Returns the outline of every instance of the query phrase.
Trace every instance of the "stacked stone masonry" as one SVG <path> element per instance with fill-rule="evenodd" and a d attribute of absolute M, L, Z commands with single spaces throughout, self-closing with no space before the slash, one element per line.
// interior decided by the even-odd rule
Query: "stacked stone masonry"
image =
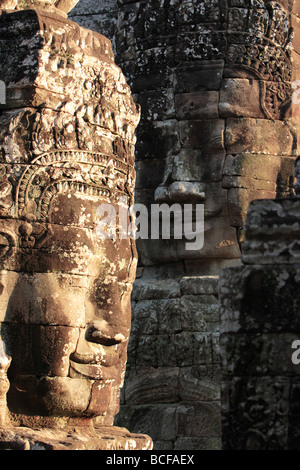
<path fill-rule="evenodd" d="M 299 344 L 299 218 L 300 212 L 299 197 L 285 199 L 255 201 L 251 203 L 246 220 L 245 229 L 245 242 L 242 250 L 243 266 L 223 270 L 220 276 L 221 347 L 222 367 L 222 396 L 223 448 L 227 450 L 299 450 L 299 370 L 298 351 L 293 352 Z M 299 179 L 295 189 L 299 195 Z M 297 164 L 297 172 L 299 177 L 299 158 Z"/>
<path fill-rule="evenodd" d="M 292 103 L 293 83 L 300 79 L 299 6 L 297 2 L 286 0 L 271 1 L 267 0 L 165 0 L 137 1 L 125 0 L 87 1 L 82 0 L 71 14 L 73 20 L 107 35 L 113 42 L 117 62 L 121 67 L 131 87 L 135 102 L 141 105 L 141 120 L 137 129 L 135 201 L 149 206 L 153 203 L 203 203 L 205 208 L 205 240 L 203 249 L 187 251 L 184 240 L 138 240 L 139 266 L 133 294 L 133 317 L 126 376 L 118 422 L 136 432 L 146 432 L 153 438 L 156 449 L 203 449 L 220 448 L 220 392 L 218 342 L 219 331 L 217 278 L 222 268 L 240 265 L 240 247 L 244 240 L 244 223 L 249 204 L 253 199 L 271 199 L 293 195 L 295 156 L 299 154 L 299 105 Z"/>

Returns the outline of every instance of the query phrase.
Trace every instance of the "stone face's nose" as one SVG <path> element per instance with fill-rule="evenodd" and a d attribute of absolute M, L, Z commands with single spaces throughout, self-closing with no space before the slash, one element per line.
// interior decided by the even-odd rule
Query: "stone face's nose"
<path fill-rule="evenodd" d="M 110 325 L 107 321 L 103 320 L 95 320 L 89 324 L 86 333 L 86 338 L 88 341 L 100 344 L 104 346 L 111 346 L 123 343 L 128 339 L 129 335 L 129 331 L 123 327 L 119 325 Z"/>
<path fill-rule="evenodd" d="M 202 183 L 194 182 L 180 181 L 176 181 L 167 186 L 160 186 L 156 189 L 155 194 L 155 202 L 160 203 L 166 203 L 170 202 L 179 203 L 185 202 L 186 203 L 193 203 L 205 200 L 205 193 L 206 185 Z"/>

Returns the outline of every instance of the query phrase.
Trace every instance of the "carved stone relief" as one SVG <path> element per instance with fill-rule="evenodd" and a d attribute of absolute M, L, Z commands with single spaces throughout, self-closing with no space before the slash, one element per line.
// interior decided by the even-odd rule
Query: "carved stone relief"
<path fill-rule="evenodd" d="M 130 297 L 136 269 L 137 258 L 134 240 L 128 237 L 122 239 L 100 238 L 97 230 L 100 219 L 99 206 L 109 203 L 113 207 L 125 200 L 128 207 L 133 203 L 135 129 L 139 121 L 139 111 L 132 99 L 130 89 L 121 71 L 115 64 L 110 41 L 101 35 L 85 29 L 53 12 L 52 5 L 66 12 L 75 2 L 36 2 L 33 6 L 41 6 L 43 10 L 5 11 L 0 17 L 1 62 L 7 65 L 2 68 L 1 77 L 7 87 L 7 102 L 2 108 L 0 119 L 0 188 L 1 306 L 0 323 L 4 357 L 11 356 L 11 364 L 7 372 L 10 385 L 7 395 L 6 425 L 0 434 L 1 448 L 35 448 L 37 441 L 43 448 L 58 449 L 74 448 L 91 449 L 151 449 L 152 443 L 148 436 L 130 434 L 126 429 L 113 427 L 114 418 L 119 408 L 120 389 L 123 385 L 131 320 Z M 2 7 L 19 10 L 20 2 L 2 2 Z M 59 437 L 53 435 L 51 428 L 58 430 Z M 78 430 L 68 435 L 71 426 Z"/>
<path fill-rule="evenodd" d="M 223 448 L 227 450 L 295 450 L 299 448 L 299 422 L 297 410 L 299 406 L 299 363 L 293 360 L 294 342 L 299 340 L 299 322 L 298 318 L 299 304 L 298 286 L 299 282 L 299 198 L 253 201 L 250 205 L 245 224 L 245 240 L 242 251 L 243 266 L 223 270 L 220 275 L 220 295 L 221 335 L 220 340 L 222 371 L 222 412 Z"/>
<path fill-rule="evenodd" d="M 298 151 L 297 123 L 291 119 L 295 112 L 292 108 L 292 81 L 299 62 L 298 54 L 292 47 L 293 36 L 292 3 L 287 1 L 214 0 L 202 2 L 182 0 L 171 2 L 162 0 L 153 2 L 109 2 L 119 22 L 113 37 L 118 61 L 129 81 L 136 101 L 142 108 L 141 121 L 137 130 L 136 161 L 137 178 L 135 191 L 136 201 L 147 205 L 179 202 L 205 204 L 205 240 L 203 250 L 186 251 L 185 240 L 138 240 L 139 264 L 138 275 L 133 292 L 133 327 L 129 349 L 128 365 L 119 423 L 131 422 L 134 429 L 142 429 L 152 435 L 157 449 L 220 448 L 220 439 L 218 327 L 218 292 L 216 280 L 222 267 L 239 265 L 244 234 L 244 223 L 250 201 L 256 199 L 293 196 L 294 159 Z M 95 21 L 94 28 L 102 28 L 110 34 L 109 20 L 111 12 L 103 6 L 97 10 L 93 2 L 88 2 L 91 13 L 87 21 L 79 5 L 71 14 L 81 23 Z M 191 183 L 198 192 L 189 198 Z M 204 431 L 199 423 L 204 421 L 209 423 Z M 209 322 L 208 311 L 213 319 Z"/>

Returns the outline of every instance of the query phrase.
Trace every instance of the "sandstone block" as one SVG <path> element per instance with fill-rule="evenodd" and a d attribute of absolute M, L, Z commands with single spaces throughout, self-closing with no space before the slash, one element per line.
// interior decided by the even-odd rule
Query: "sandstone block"
<path fill-rule="evenodd" d="M 171 404 L 167 405 L 163 404 L 159 406 L 149 405 L 123 406 L 120 412 L 116 419 L 116 424 L 123 422 L 130 423 L 130 428 L 137 430 L 133 432 L 147 432 L 152 437 L 153 441 L 168 441 L 176 439 L 176 405 Z"/>
<path fill-rule="evenodd" d="M 269 154 L 269 142 L 272 142 L 272 154 L 277 155 L 282 155 L 293 156 L 295 150 L 292 132 L 286 123 L 278 121 L 271 121 L 263 119 L 240 118 L 242 119 L 228 118 L 225 134 L 225 145 L 228 152 L 235 154 L 240 153 L 265 154 Z"/>
<path fill-rule="evenodd" d="M 222 177 L 225 157 L 226 156 L 225 152 L 215 152 L 207 151 L 204 149 L 182 148 L 179 154 L 175 155 L 172 172 L 173 179 L 179 181 L 189 181 L 212 182 L 221 181 Z"/>
<path fill-rule="evenodd" d="M 175 403 L 179 400 L 178 381 L 179 369 L 175 367 L 159 367 L 158 369 L 146 368 L 141 368 L 139 371 L 131 370 L 127 373 L 125 388 L 125 403 L 137 405 L 143 404 L 166 403 Z"/>
<path fill-rule="evenodd" d="M 4 322 L 2 325 L 2 333 L 7 349 L 14 359 L 11 369 L 12 374 L 17 375 L 21 373 L 25 375 L 49 376 L 68 377 L 69 373 L 69 356 L 75 351 L 77 342 L 79 337 L 79 328 L 49 325 L 50 326 L 14 323 L 8 323 Z M 32 343 L 28 343 L 28 338 L 32 338 Z"/>
<path fill-rule="evenodd" d="M 239 176 L 245 178 L 252 178 L 258 180 L 268 182 L 277 182 L 279 174 L 281 179 L 280 185 L 284 185 L 288 188 L 290 183 L 289 180 L 294 175 L 295 158 L 287 156 L 263 155 L 262 154 L 252 155 L 242 153 L 235 155 L 227 155 L 224 167 L 224 177 L 229 176 Z"/>
<path fill-rule="evenodd" d="M 219 116 L 218 112 L 219 94 L 217 91 L 207 91 L 203 92 L 197 91 L 199 92 L 188 93 L 184 93 L 175 95 L 175 103 L 176 115 L 179 120 L 184 120 L 211 119 L 217 119 Z"/>
<path fill-rule="evenodd" d="M 100 426 L 92 430 L 88 426 L 80 430 L 80 434 L 78 428 L 71 431 L 44 429 L 31 429 L 27 427 L 20 427 L 16 432 L 16 428 L 1 429 L 0 434 L 0 441 L 1 449 L 6 450 L 44 450 L 49 451 L 90 450 L 98 450 L 110 451 L 123 449 L 134 450 L 151 450 L 153 445 L 151 439 L 147 436 L 132 434 L 124 428 L 119 428 L 115 426 Z"/>
<path fill-rule="evenodd" d="M 175 280 L 154 280 L 141 278 L 135 280 L 132 296 L 132 301 L 137 300 L 164 299 L 180 297 L 180 286 L 179 281 Z"/>
<path fill-rule="evenodd" d="M 185 402 L 197 402 L 206 401 L 204 402 L 219 400 L 220 398 L 220 384 L 217 369 L 212 366 L 200 366 L 198 371 L 195 366 L 193 367 L 185 367 L 180 370 L 179 381 L 179 392 L 181 400 Z M 206 375 L 202 372 L 201 367 L 210 370 Z"/>
<path fill-rule="evenodd" d="M 180 284 L 181 293 L 184 295 L 197 295 L 206 294 L 204 295 L 213 294 L 218 294 L 218 276 L 186 276 L 181 279 Z"/>
<path fill-rule="evenodd" d="M 245 117 L 264 118 L 265 115 L 261 107 L 261 97 L 260 82 L 256 80 L 236 79 L 224 79 L 222 82 L 222 86 L 220 92 L 220 98 L 219 109 L 220 117 Z"/>
<path fill-rule="evenodd" d="M 180 143 L 178 133 L 178 123 L 174 120 L 169 120 L 165 121 L 160 121 L 139 127 L 137 131 L 137 141 L 136 148 L 138 160 L 150 158 L 164 158 L 168 156 L 177 154 L 180 150 Z"/>
<path fill-rule="evenodd" d="M 225 59 L 226 45 L 225 32 L 221 31 L 207 31 L 204 24 L 204 26 L 200 26 L 200 31 L 193 32 L 191 33 L 179 34 L 175 54 L 176 60 L 179 62 L 187 62 L 192 60 L 199 61 L 211 60 L 215 61 Z"/>
<path fill-rule="evenodd" d="M 225 128 L 225 124 L 223 120 L 218 120 L 212 119 L 214 120 L 202 121 L 204 120 L 186 121 L 180 121 L 179 124 L 180 137 L 182 145 L 185 147 L 189 147 L 210 149 L 216 151 L 220 151 L 224 150 L 224 145 L 223 136 Z"/>
<path fill-rule="evenodd" d="M 183 450 L 187 449 L 192 450 L 222 450 L 222 444 L 220 438 L 208 438 L 186 437 L 182 437 L 177 439 L 174 446 L 174 450 Z"/>
<path fill-rule="evenodd" d="M 253 201 L 249 209 L 245 224 L 245 243 L 242 256 L 245 263 L 256 264 L 268 264 L 273 263 L 280 264 L 295 263 L 299 262 L 298 253 L 300 230 L 298 210 L 299 202 L 297 198 L 293 198 L 271 201 Z"/>
<path fill-rule="evenodd" d="M 192 66 L 191 64 L 180 65 L 176 72 L 175 93 L 188 93 L 206 90 L 208 91 L 213 90 L 219 90 L 221 85 L 224 63 L 222 60 L 213 60 L 209 61 L 204 61 L 194 62 Z"/>
<path fill-rule="evenodd" d="M 138 98 L 139 105 L 141 106 L 142 112 L 141 119 L 147 121 L 162 121 L 167 119 L 171 119 L 175 118 L 175 114 L 174 95 L 173 89 L 163 89 L 159 91 L 154 90 L 150 91 L 146 91 L 139 93 Z"/>
<path fill-rule="evenodd" d="M 33 274 L 19 273 L 12 271 L 1 271 L 2 292 L 0 298 L 1 321 L 9 323 L 16 323 L 48 325 L 53 324 L 69 327 L 83 327 L 85 323 L 85 302 L 83 293 L 87 293 L 88 281 L 80 276 L 75 276 L 59 273 L 47 273 Z M 32 301 L 32 296 L 35 292 L 35 301 Z"/>
<path fill-rule="evenodd" d="M 182 332 L 183 333 L 176 334 L 174 339 L 175 345 L 176 363 L 179 367 L 190 366 L 197 364 L 199 365 L 212 364 L 212 336 L 210 333 Z"/>
<path fill-rule="evenodd" d="M 219 316 L 218 308 L 218 304 L 211 304 L 202 303 L 201 296 L 195 295 L 184 295 L 181 299 L 181 326 L 184 331 L 211 331 L 218 328 Z"/>
<path fill-rule="evenodd" d="M 191 437 L 218 437 L 220 430 L 219 405 L 217 403 L 207 402 L 203 402 L 193 406 L 186 404 L 180 405 L 177 410 L 177 429 L 178 437 L 190 436 Z"/>
<path fill-rule="evenodd" d="M 271 199 L 276 196 L 276 192 L 267 190 L 252 190 L 241 188 L 237 189 L 228 189 L 228 196 L 229 206 L 231 225 L 238 227 L 243 227 L 249 206 L 252 201 L 256 199 L 260 199 L 267 198 Z"/>
<path fill-rule="evenodd" d="M 299 266 L 280 265 L 280 273 L 276 266 L 268 266 L 260 264 L 224 270 L 220 275 L 220 290 L 219 290 L 221 306 L 220 315 L 221 315 L 222 331 L 230 333 L 244 332 L 246 334 L 251 332 L 256 333 L 262 332 L 270 333 L 289 332 L 294 333 L 299 331 L 300 326 L 297 313 L 300 300 L 299 300 L 296 287 L 299 279 Z M 290 295 L 296 289 L 293 295 L 293 304 L 289 303 Z M 286 307 L 288 301 L 289 316 L 286 315 Z"/>

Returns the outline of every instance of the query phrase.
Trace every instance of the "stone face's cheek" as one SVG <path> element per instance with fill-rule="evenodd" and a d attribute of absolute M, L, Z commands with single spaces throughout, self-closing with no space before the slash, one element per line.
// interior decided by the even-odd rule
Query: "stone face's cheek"
<path fill-rule="evenodd" d="M 86 290 L 86 280 L 79 276 L 65 274 L 51 273 L 37 273 L 33 274 L 23 273 L 17 273 L 13 271 L 2 271 L 1 276 L 3 288 L 0 298 L 0 304 L 2 308 L 2 322 L 37 325 L 51 325 L 75 327 L 79 328 L 85 326 L 85 313 L 84 302 Z"/>
<path fill-rule="evenodd" d="M 2 335 L 6 346 L 7 352 L 16 359 L 10 370 L 10 374 L 15 377 L 21 375 L 52 376 L 68 377 L 69 373 L 69 357 L 75 351 L 79 336 L 79 329 L 65 326 L 49 326 L 9 323 L 2 323 Z"/>

